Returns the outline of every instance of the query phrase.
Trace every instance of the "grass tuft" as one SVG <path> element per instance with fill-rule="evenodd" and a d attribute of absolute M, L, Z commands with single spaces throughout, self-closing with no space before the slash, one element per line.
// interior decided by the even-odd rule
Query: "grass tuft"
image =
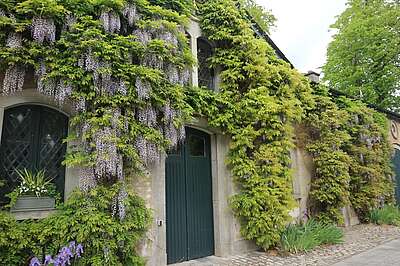
<path fill-rule="evenodd" d="M 297 225 L 289 225 L 282 234 L 280 242 L 280 247 L 283 251 L 292 253 L 305 252 L 309 251 L 320 245 L 325 244 L 338 244 L 343 242 L 343 231 L 334 225 L 321 223 L 312 219 L 303 224 Z"/>
<path fill-rule="evenodd" d="M 387 225 L 393 225 L 400 226 L 400 211 L 399 207 L 390 205 L 387 205 L 381 208 L 373 209 L 369 214 L 369 218 L 370 222 L 380 225 L 386 224 Z"/>

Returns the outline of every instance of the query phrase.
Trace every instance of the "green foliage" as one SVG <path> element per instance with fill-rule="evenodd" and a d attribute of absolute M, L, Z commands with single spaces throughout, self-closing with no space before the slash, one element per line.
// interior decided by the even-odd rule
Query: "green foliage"
<path fill-rule="evenodd" d="M 393 151 L 392 146 L 388 139 L 388 121 L 384 114 L 379 113 L 358 101 L 353 101 L 342 97 L 337 100 L 339 106 L 349 114 L 345 129 L 352 138 L 343 148 L 350 157 L 349 171 L 350 179 L 350 192 L 349 199 L 361 220 L 366 220 L 368 214 L 370 210 L 376 208 L 384 203 L 392 203 L 394 200 L 394 184 L 392 180 L 393 173 L 391 163 Z"/>
<path fill-rule="evenodd" d="M 399 37 L 400 25 L 397 20 L 400 16 L 400 6 L 398 1 L 374 0 L 369 1 L 359 0 L 350 0 L 347 9 L 339 16 L 337 22 L 331 26 L 337 33 L 329 46 L 327 62 L 324 68 L 325 78 L 333 88 L 357 97 L 368 103 L 372 103 L 380 107 L 385 108 L 398 109 L 400 106 L 400 98 L 396 93 L 399 88 L 400 76 L 400 71 L 399 67 L 400 61 L 400 41 Z"/>
<path fill-rule="evenodd" d="M 26 221 L 18 223 L 6 213 L 0 213 L 0 261 L 6 265 L 23 265 L 33 255 L 40 257 L 50 254 L 56 254 L 60 249 L 71 241 L 76 241 L 84 245 L 84 255 L 78 265 L 145 265 L 144 261 L 136 252 L 135 247 L 146 231 L 150 221 L 150 213 L 146 208 L 143 200 L 130 192 L 125 200 L 127 216 L 122 220 L 118 218 L 114 208 L 116 199 L 120 190 L 120 183 L 110 187 L 99 186 L 87 193 L 78 191 L 74 192 L 66 203 L 60 207 L 55 214 L 45 219 L 37 221 Z"/>
<path fill-rule="evenodd" d="M 65 205 L 60 208 L 57 214 L 42 221 L 36 225 L 38 240 L 38 244 L 44 247 L 47 253 L 52 254 L 56 253 L 58 249 L 70 241 L 76 241 L 83 244 L 85 251 L 84 257 L 79 261 L 83 265 L 144 265 L 144 261 L 138 256 L 135 250 L 137 243 L 143 236 L 150 222 L 150 213 L 146 208 L 143 200 L 134 194 L 130 193 L 125 201 L 126 211 L 126 217 L 121 220 L 117 217 L 117 213 L 113 213 L 116 199 L 120 189 L 120 185 L 115 185 L 112 187 L 97 187 L 86 194 L 78 191 L 73 194 Z"/>
<path fill-rule="evenodd" d="M 316 220 L 310 220 L 305 223 L 301 225 L 289 225 L 281 235 L 280 244 L 280 248 L 284 251 L 294 253 L 302 252 L 306 252 L 311 250 L 320 245 L 325 244 L 338 244 L 343 242 L 343 234 L 342 230 L 335 226 L 331 224 L 327 224 L 315 221 Z"/>
<path fill-rule="evenodd" d="M 232 140 L 228 160 L 234 178 L 241 191 L 231 199 L 231 205 L 242 226 L 241 233 L 247 239 L 255 240 L 258 246 L 266 249 L 279 241 L 280 234 L 290 219 L 289 212 L 294 205 L 291 193 L 291 175 L 289 169 L 290 157 L 289 152 L 292 147 L 292 135 L 291 122 L 301 119 L 304 109 L 303 102 L 312 102 L 309 85 L 307 81 L 287 64 L 277 58 L 272 48 L 263 40 L 255 37 L 248 22 L 233 0 L 220 0 L 216 1 L 207 1 L 200 6 L 201 28 L 208 39 L 216 44 L 215 54 L 211 60 L 212 67 L 220 67 L 222 70 L 220 74 L 221 81 L 218 93 L 193 89 L 188 92 L 190 96 L 188 101 L 196 113 L 206 116 L 211 126 L 221 128 L 223 132 L 232 136 Z"/>
<path fill-rule="evenodd" d="M 80 141 L 80 145 L 71 145 L 65 164 L 93 166 L 98 155 L 95 148 L 96 134 L 101 129 L 113 127 L 120 132 L 108 140 L 115 144 L 124 158 L 132 160 L 136 169 L 142 169 L 142 161 L 134 144 L 136 139 L 141 136 L 161 150 L 167 148 L 171 143 L 160 131 L 138 120 L 137 116 L 138 110 L 147 110 L 149 105 L 156 110 L 158 123 L 164 124 L 163 109 L 168 102 L 174 110 L 179 110 L 173 122 L 178 129 L 190 116 L 184 102 L 184 91 L 181 85 L 171 83 L 165 69 L 160 69 L 140 63 L 150 56 L 157 57 L 164 65 L 173 64 L 180 71 L 186 71 L 193 61 L 183 29 L 188 20 L 181 12 L 183 7 L 190 11 L 191 1 L 176 1 L 182 8 L 175 6 L 169 6 L 172 10 L 150 4 L 147 0 L 134 1 L 141 14 L 140 20 L 119 34 L 114 34 L 104 30 L 98 19 L 102 11 L 111 10 L 120 14 L 127 1 L 86 0 L 82 1 L 27 0 L 14 5 L 7 5 L 8 12 L 17 16 L 13 21 L 5 17 L 7 24 L 0 28 L 5 35 L 12 29 L 18 28 L 24 37 L 23 47 L 17 49 L 4 46 L 0 47 L 0 70 L 5 71 L 10 65 L 21 64 L 27 69 L 32 68 L 39 69 L 44 65 L 46 72 L 41 83 L 47 85 L 62 83 L 73 88 L 70 99 L 74 105 L 83 103 L 84 111 L 77 112 L 71 120 L 74 129 L 68 139 L 71 144 Z M 55 42 L 40 44 L 30 38 L 30 19 L 37 16 L 56 19 L 57 37 Z M 137 29 L 152 32 L 161 29 L 169 30 L 178 40 L 176 45 L 156 37 L 147 43 L 142 43 L 132 32 Z M 126 87 L 126 94 L 100 92 L 96 82 L 103 74 L 111 75 L 112 81 L 123 82 Z M 96 71 L 84 70 L 78 63 L 90 52 L 93 59 L 105 64 Z M 137 94 L 136 79 L 148 82 L 152 90 L 148 98 L 142 100 Z M 69 22 L 67 14 L 73 14 L 75 19 L 69 30 L 60 29 Z M 51 96 L 56 96 L 58 91 L 49 89 L 45 92 Z M 82 134 L 83 124 L 90 128 Z M 162 4 L 154 0 L 154 4 Z M 119 109 L 121 114 L 116 117 Z M 125 23 L 123 17 L 121 23 Z"/>
<path fill-rule="evenodd" d="M 386 224 L 387 225 L 393 225 L 400 226 L 400 210 L 397 206 L 389 205 L 385 205 L 384 207 L 380 208 L 376 208 L 371 210 L 368 217 L 370 222 L 380 225 Z"/>
<path fill-rule="evenodd" d="M 341 224 L 343 221 L 340 209 L 348 205 L 353 206 L 360 218 L 364 220 L 371 209 L 376 207 L 385 202 L 393 202 L 393 186 L 391 164 L 391 145 L 388 139 L 387 119 L 382 115 L 358 101 L 350 100 L 344 97 L 332 99 L 322 87 L 315 96 L 316 102 L 315 108 L 311 110 L 303 122 L 307 132 L 306 149 L 312 155 L 315 166 L 315 174 L 312 180 L 310 193 L 311 197 L 310 206 L 312 214 L 322 221 L 329 221 Z"/>
<path fill-rule="evenodd" d="M 271 10 L 269 10 L 260 5 L 254 0 L 240 0 L 239 2 L 241 5 L 249 14 L 254 21 L 256 23 L 259 25 L 261 29 L 268 33 L 270 33 L 270 29 L 274 26 L 276 21 L 276 17 L 271 13 Z"/>
<path fill-rule="evenodd" d="M 312 156 L 315 166 L 315 173 L 312 179 L 310 197 L 311 195 L 311 212 L 321 220 L 325 221 L 330 220 L 336 223 L 343 223 L 342 218 L 340 213 L 340 209 L 348 204 L 349 190 L 349 180 L 350 182 L 349 169 L 350 157 L 341 149 L 345 142 L 349 141 L 350 137 L 343 127 L 348 118 L 348 114 L 344 111 L 339 109 L 335 103 L 325 94 L 315 95 L 315 107 L 310 110 L 306 118 L 303 122 L 308 131 L 306 149 Z"/>
<path fill-rule="evenodd" d="M 0 260 L 3 265 L 7 265 L 11 266 L 16 265 L 26 265 L 27 261 L 27 254 L 26 250 L 30 245 L 29 236 L 29 232 L 24 230 L 23 231 L 24 227 L 22 226 L 7 212 L 0 211 Z"/>

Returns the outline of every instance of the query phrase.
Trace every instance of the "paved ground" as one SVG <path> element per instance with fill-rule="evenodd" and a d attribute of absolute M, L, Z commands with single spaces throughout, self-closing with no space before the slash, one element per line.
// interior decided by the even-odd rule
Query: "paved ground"
<path fill-rule="evenodd" d="M 400 265 L 400 240 L 396 240 L 389 242 L 374 248 L 370 250 L 356 255 L 342 261 L 338 263 L 334 264 L 334 266 L 387 266 Z"/>
<path fill-rule="evenodd" d="M 281 256 L 275 252 L 253 252 L 249 254 L 241 256 L 236 256 L 229 259 L 224 259 L 213 257 L 188 262 L 177 265 L 209 266 L 221 265 L 242 266 L 262 266 L 266 265 L 275 266 L 324 266 L 328 265 L 341 266 L 356 266 L 360 265 L 373 266 L 377 265 L 381 266 L 394 265 L 400 265 L 400 228 L 391 226 L 359 225 L 345 230 L 345 239 L 344 244 L 321 247 L 314 250 L 308 253 L 285 256 Z"/>
<path fill-rule="evenodd" d="M 344 244 L 321 247 L 314 250 L 308 253 L 304 254 L 293 255 L 285 257 L 279 256 L 271 256 L 266 253 L 256 252 L 247 255 L 232 258 L 228 265 L 266 265 L 283 266 L 328 265 L 333 265 L 333 264 L 360 253 L 371 249 L 389 241 L 400 238 L 400 228 L 391 226 L 359 225 L 345 230 L 345 239 Z M 387 264 L 390 265 L 400 265 L 400 256 L 399 259 L 399 263 L 395 264 Z M 341 266 L 348 265 L 355 265 L 357 264 L 341 264 Z M 400 253 L 395 254 L 400 255 Z"/>

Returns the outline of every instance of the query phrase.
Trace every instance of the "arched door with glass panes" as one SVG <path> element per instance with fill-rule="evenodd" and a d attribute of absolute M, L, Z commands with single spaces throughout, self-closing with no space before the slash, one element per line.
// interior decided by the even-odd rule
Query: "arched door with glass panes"
<path fill-rule="evenodd" d="M 14 189 L 19 184 L 18 177 L 15 170 L 25 168 L 35 172 L 41 170 L 45 170 L 46 175 L 54 181 L 58 190 L 63 198 L 64 190 L 65 167 L 62 164 L 66 150 L 66 145 L 62 140 L 67 136 L 68 124 L 68 117 L 61 113 L 53 109 L 44 106 L 36 105 L 23 105 L 14 107 L 5 110 L 2 130 L 0 152 L 0 177 L 5 180 L 5 185 L 0 190 L 0 204 L 7 202 L 6 194 Z"/>

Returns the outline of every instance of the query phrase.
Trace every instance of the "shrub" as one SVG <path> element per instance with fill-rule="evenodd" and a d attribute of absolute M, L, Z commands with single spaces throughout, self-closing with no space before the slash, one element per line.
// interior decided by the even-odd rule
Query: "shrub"
<path fill-rule="evenodd" d="M 146 208 L 143 200 L 137 196 L 129 192 L 124 199 L 119 198 L 120 184 L 112 186 L 99 186 L 87 193 L 76 191 L 61 208 L 58 214 L 48 218 L 37 224 L 38 235 L 40 236 L 38 240 L 41 246 L 45 247 L 45 254 L 54 254 L 67 243 L 71 241 L 76 241 L 85 247 L 84 255 L 80 261 L 80 265 L 145 265 L 144 261 L 136 252 L 136 248 L 139 240 L 144 236 L 150 221 L 150 213 Z M 121 220 L 118 216 L 117 212 L 122 210 L 117 210 L 115 199 L 124 200 L 126 209 L 126 213 L 125 218 Z M 42 254 L 34 254 L 39 256 Z"/>
<path fill-rule="evenodd" d="M 317 246 L 324 244 L 335 244 L 342 243 L 343 236 L 343 232 L 337 227 L 331 224 L 325 224 L 311 219 L 304 224 L 298 225 L 289 225 L 281 235 L 280 247 L 283 251 L 295 253 L 302 252 L 306 252 L 311 250 Z"/>
<path fill-rule="evenodd" d="M 137 254 L 136 249 L 139 240 L 143 238 L 150 221 L 150 213 L 142 199 L 130 192 L 120 198 L 121 184 L 110 186 L 99 186 L 89 192 L 75 191 L 65 203 L 60 207 L 56 214 L 40 221 L 29 220 L 22 222 L 18 222 L 6 212 L 0 212 L 0 264 L 9 266 L 26 265 L 34 257 L 42 259 L 49 254 L 58 254 L 64 246 L 73 241 L 80 243 L 85 247 L 84 253 L 78 265 L 144 265 L 146 261 Z M 126 214 L 125 218 L 121 220 L 116 212 L 120 211 L 116 206 L 118 200 L 123 200 Z"/>
<path fill-rule="evenodd" d="M 20 265 L 27 261 L 27 257 L 25 256 L 27 247 L 29 246 L 29 236 L 9 213 L 4 211 L 0 211 L 0 264 L 13 266 L 14 265 Z"/>
<path fill-rule="evenodd" d="M 374 209 L 370 212 L 369 217 L 370 222 L 380 225 L 385 224 L 390 225 L 394 225 L 399 226 L 400 224 L 400 210 L 397 206 L 387 205 L 382 208 L 380 208 Z"/>

